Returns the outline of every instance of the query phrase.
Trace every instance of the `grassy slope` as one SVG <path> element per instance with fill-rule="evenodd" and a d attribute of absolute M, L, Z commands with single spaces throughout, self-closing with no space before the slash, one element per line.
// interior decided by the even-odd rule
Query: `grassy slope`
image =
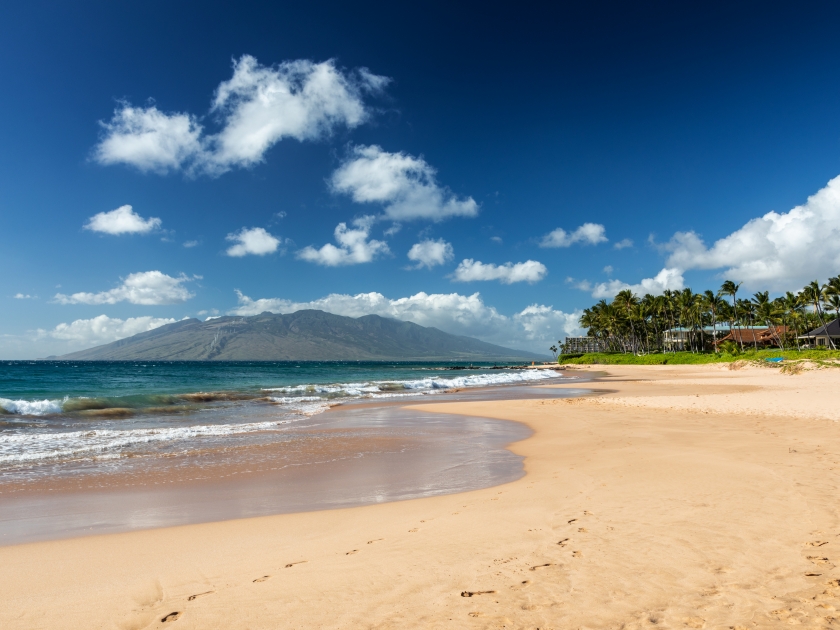
<path fill-rule="evenodd" d="M 730 362 L 738 360 L 761 360 L 774 357 L 783 357 L 787 360 L 808 359 L 815 360 L 840 359 L 840 350 L 806 350 L 802 351 L 790 350 L 766 349 L 768 350 L 748 350 L 737 355 L 725 354 L 699 354 L 688 352 L 683 352 L 635 356 L 631 354 L 587 353 L 582 356 L 572 357 L 561 355 L 557 362 L 561 364 L 600 364 L 613 365 L 634 364 L 638 365 L 689 364 L 700 364 L 724 362 Z"/>

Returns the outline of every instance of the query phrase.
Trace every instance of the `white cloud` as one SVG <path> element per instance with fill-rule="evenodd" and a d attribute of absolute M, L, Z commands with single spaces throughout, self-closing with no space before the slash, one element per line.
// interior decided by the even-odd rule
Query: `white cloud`
<path fill-rule="evenodd" d="M 561 228 L 557 228 L 548 234 L 544 235 L 539 243 L 540 247 L 549 248 L 564 248 L 576 243 L 589 244 L 594 245 L 608 240 L 605 235 L 605 227 L 600 224 L 586 222 L 570 233 Z"/>
<path fill-rule="evenodd" d="M 503 243 L 503 239 L 501 237 L 497 236 L 493 236 L 489 238 L 492 241 L 499 244 Z"/>
<path fill-rule="evenodd" d="M 384 151 L 378 146 L 357 146 L 352 151 L 350 157 L 332 174 L 331 183 L 334 191 L 350 195 L 356 203 L 379 203 L 384 205 L 385 216 L 396 221 L 423 219 L 439 221 L 456 216 L 474 217 L 478 212 L 478 204 L 470 197 L 459 199 L 446 188 L 440 186 L 435 180 L 435 169 L 424 160 L 404 153 L 391 153 Z"/>
<path fill-rule="evenodd" d="M 351 317 L 373 314 L 434 327 L 449 333 L 469 336 L 510 348 L 524 349 L 548 355 L 548 347 L 566 335 L 581 334 L 579 323 L 580 312 L 570 313 L 555 310 L 550 306 L 534 304 L 511 316 L 502 315 L 496 308 L 484 303 L 478 292 L 471 295 L 418 293 L 409 297 L 390 299 L 376 292 L 353 295 L 343 294 L 331 294 L 319 299 L 307 302 L 296 302 L 282 298 L 252 299 L 237 291 L 239 305 L 229 314 L 243 316 L 255 315 L 267 311 L 277 313 L 290 313 L 305 309 L 316 309 Z"/>
<path fill-rule="evenodd" d="M 132 205 L 123 205 L 116 209 L 108 212 L 101 212 L 91 217 L 84 227 L 89 230 L 114 235 L 133 233 L 147 233 L 160 227 L 162 222 L 160 218 L 152 217 L 146 220 L 132 210 Z"/>
<path fill-rule="evenodd" d="M 603 268 L 603 272 L 608 275 L 611 275 L 614 270 L 612 266 L 610 265 L 608 265 Z"/>
<path fill-rule="evenodd" d="M 413 245 L 407 254 L 408 258 L 416 263 L 416 268 L 426 267 L 430 269 L 434 266 L 443 264 L 453 259 L 454 255 L 454 251 L 451 244 L 442 239 L 436 240 L 426 239 Z"/>
<path fill-rule="evenodd" d="M 514 264 L 510 262 L 501 265 L 487 264 L 471 259 L 465 259 L 458 266 L 452 276 L 455 281 L 461 282 L 498 280 L 504 284 L 510 284 L 524 281 L 530 283 L 534 283 L 543 279 L 547 273 L 547 268 L 541 262 L 530 260 Z"/>
<path fill-rule="evenodd" d="M 79 319 L 69 323 L 61 323 L 51 331 L 39 330 L 39 336 L 45 336 L 58 340 L 69 342 L 74 345 L 90 346 L 108 343 L 154 329 L 164 325 L 174 323 L 176 319 L 145 316 L 125 319 L 111 318 L 103 314 L 90 319 Z"/>
<path fill-rule="evenodd" d="M 226 236 L 226 240 L 236 243 L 227 249 L 226 254 L 232 257 L 242 257 L 248 255 L 265 255 L 276 252 L 281 241 L 262 228 L 242 228 L 239 232 L 231 233 Z"/>
<path fill-rule="evenodd" d="M 628 289 L 640 296 L 649 293 L 655 295 L 661 294 L 665 289 L 679 290 L 685 287 L 681 269 L 670 268 L 664 268 L 653 278 L 646 278 L 635 284 L 629 284 L 616 279 L 605 282 L 594 284 L 587 281 L 577 283 L 576 287 L 584 291 L 591 292 L 592 297 L 599 299 L 611 299 L 620 291 Z"/>
<path fill-rule="evenodd" d="M 221 128 L 217 134 L 206 134 L 196 118 L 186 113 L 164 113 L 153 105 L 146 108 L 134 107 L 124 102 L 117 108 L 111 121 L 103 124 L 104 134 L 94 153 L 95 159 L 103 164 L 126 163 L 143 171 L 165 172 L 185 168 L 194 173 L 205 173 L 216 176 L 236 167 L 248 167 L 261 162 L 269 149 L 284 138 L 293 138 L 300 141 L 317 139 L 328 135 L 339 126 L 356 127 L 370 118 L 370 111 L 363 101 L 364 95 L 381 91 L 390 79 L 374 75 L 364 68 L 349 72 L 338 69 L 332 59 L 318 64 L 308 60 L 288 61 L 272 67 L 262 66 L 251 55 L 243 55 L 233 66 L 233 76 L 218 86 L 210 111 L 218 116 Z"/>
<path fill-rule="evenodd" d="M 185 113 L 165 114 L 153 105 L 146 108 L 132 106 L 125 102 L 121 102 L 109 123 L 100 122 L 105 134 L 94 151 L 94 157 L 100 164 L 107 165 L 122 163 L 131 165 L 144 172 L 151 171 L 162 173 L 180 168 L 183 163 L 201 152 L 202 148 L 200 139 L 202 128 L 195 118 Z"/>
<path fill-rule="evenodd" d="M 629 237 L 617 242 L 613 245 L 614 249 L 619 250 L 631 247 L 633 246 L 633 241 Z"/>
<path fill-rule="evenodd" d="M 61 304 L 113 304 L 125 301 L 133 304 L 144 305 L 159 305 L 179 303 L 186 301 L 194 296 L 184 285 L 190 278 L 183 274 L 177 277 L 172 277 L 158 271 L 132 273 L 124 279 L 121 285 L 111 290 L 97 293 L 80 292 L 70 295 L 56 294 L 54 300 Z"/>
<path fill-rule="evenodd" d="M 298 251 L 296 256 L 300 259 L 326 266 L 338 266 L 365 263 L 370 262 L 379 256 L 391 253 L 386 242 L 375 240 L 368 240 L 373 217 L 366 216 L 352 222 L 356 229 L 348 228 L 344 222 L 338 224 L 334 232 L 335 239 L 339 245 L 326 244 L 319 249 L 309 246 Z"/>
<path fill-rule="evenodd" d="M 36 296 L 29 295 L 29 294 L 18 293 L 13 296 L 15 300 L 16 299 L 35 299 Z"/>
<path fill-rule="evenodd" d="M 753 219 L 737 230 L 707 247 L 696 232 L 677 232 L 665 247 L 671 253 L 666 265 L 684 270 L 693 269 L 722 269 L 721 276 L 738 282 L 743 281 L 747 287 L 775 290 L 795 290 L 812 280 L 836 273 L 840 266 L 840 175 L 802 204 L 785 213 L 770 212 L 761 217 Z"/>
<path fill-rule="evenodd" d="M 246 167 L 261 161 L 266 151 L 281 139 L 288 137 L 301 141 L 316 139 L 330 134 L 334 128 L 343 125 L 352 128 L 367 120 L 369 113 L 362 100 L 363 93 L 382 89 L 389 79 L 371 74 L 363 69 L 354 74 L 345 74 L 336 68 L 332 60 L 316 64 L 307 60 L 285 62 L 275 67 L 260 66 L 254 57 L 246 55 L 234 64 L 233 78 L 219 85 L 211 110 L 224 114 L 225 126 L 219 134 L 211 139 L 213 149 L 208 160 L 209 169 L 222 172 L 234 166 Z"/>
<path fill-rule="evenodd" d="M 195 247 L 199 245 L 199 241 L 195 240 L 191 240 L 183 243 L 183 247 L 186 248 L 191 248 Z"/>

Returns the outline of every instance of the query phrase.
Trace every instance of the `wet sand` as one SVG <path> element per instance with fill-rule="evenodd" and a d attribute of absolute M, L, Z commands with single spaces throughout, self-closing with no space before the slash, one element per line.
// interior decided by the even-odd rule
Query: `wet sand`
<path fill-rule="evenodd" d="M 239 444 L 156 456 L 111 460 L 85 468 L 71 467 L 58 475 L 44 474 L 26 477 L 0 474 L 0 545 L 269 515 L 365 505 L 463 492 L 513 481 L 524 474 L 522 458 L 504 447 L 531 434 L 522 423 L 404 408 L 407 403 L 428 400 L 428 395 L 392 400 L 347 403 L 268 433 L 263 441 L 258 432 L 240 436 Z M 432 397 L 434 402 L 543 397 L 547 391 L 527 386 L 505 386 L 454 391 Z M 271 407 L 252 412 L 248 419 L 255 422 L 271 420 Z M 574 396 L 576 389 L 550 391 L 553 396 Z"/>
<path fill-rule="evenodd" d="M 840 532 L 837 500 L 840 447 L 836 389 L 840 373 L 834 369 L 786 376 L 771 368 L 727 371 L 715 366 L 655 367 L 608 367 L 609 375 L 590 385 L 596 395 L 575 399 L 470 401 L 420 406 L 421 411 L 520 421 L 534 433 L 510 448 L 524 458 L 525 476 L 509 484 L 457 494 L 321 512 L 299 513 L 0 547 L 0 626 L 28 628 L 405 628 L 754 628 L 800 625 L 831 628 L 840 623 L 840 570 L 836 569 Z"/>

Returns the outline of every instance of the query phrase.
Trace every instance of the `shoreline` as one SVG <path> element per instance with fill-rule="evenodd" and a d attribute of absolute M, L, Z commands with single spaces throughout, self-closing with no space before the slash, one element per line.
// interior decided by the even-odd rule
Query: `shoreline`
<path fill-rule="evenodd" d="M 141 461 L 132 471 L 120 466 L 110 470 L 46 476 L 21 482 L 9 478 L 0 483 L 0 546 L 280 514 L 317 511 L 457 493 L 499 485 L 523 476 L 522 457 L 512 453 L 506 446 L 527 436 L 530 430 L 521 423 L 470 416 L 428 413 L 435 405 L 450 401 L 531 398 L 546 395 L 528 385 L 508 385 L 452 390 L 428 400 L 423 395 L 407 400 L 359 400 L 339 405 L 286 427 L 276 437 L 232 448 L 169 456 L 157 468 Z M 552 396 L 575 395 L 557 390 Z M 477 447 L 479 455 L 468 452 Z"/>
<path fill-rule="evenodd" d="M 706 366 L 608 366 L 608 374 L 591 383 L 558 386 L 594 390 L 583 398 L 417 404 L 429 412 L 473 415 L 525 422 L 535 433 L 508 448 L 525 457 L 526 475 L 512 483 L 463 493 L 362 507 L 282 515 L 0 547 L 0 584 L 7 605 L 0 607 L 0 626 L 33 628 L 170 627 L 161 619 L 176 611 L 179 627 L 477 627 L 624 627 L 741 628 L 832 624 L 840 599 L 840 571 L 834 569 L 840 524 L 834 504 L 840 481 L 840 450 L 833 396 L 835 376 L 825 371 L 786 376 L 760 367 L 728 372 Z"/>

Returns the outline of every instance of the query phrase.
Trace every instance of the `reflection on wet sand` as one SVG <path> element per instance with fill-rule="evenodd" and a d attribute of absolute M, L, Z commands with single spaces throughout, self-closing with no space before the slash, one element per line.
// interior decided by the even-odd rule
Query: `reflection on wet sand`
<path fill-rule="evenodd" d="M 504 447 L 531 434 L 524 425 L 506 421 L 425 412 L 403 408 L 409 400 L 346 404 L 280 430 L 243 434 L 238 441 L 218 447 L 123 459 L 109 469 L 106 460 L 70 475 L 0 480 L 0 544 L 266 515 L 354 506 L 454 493 L 501 484 L 522 477 L 522 459 Z M 569 396 L 575 391 L 518 386 L 464 390 L 440 396 L 440 402 L 475 400 Z"/>

